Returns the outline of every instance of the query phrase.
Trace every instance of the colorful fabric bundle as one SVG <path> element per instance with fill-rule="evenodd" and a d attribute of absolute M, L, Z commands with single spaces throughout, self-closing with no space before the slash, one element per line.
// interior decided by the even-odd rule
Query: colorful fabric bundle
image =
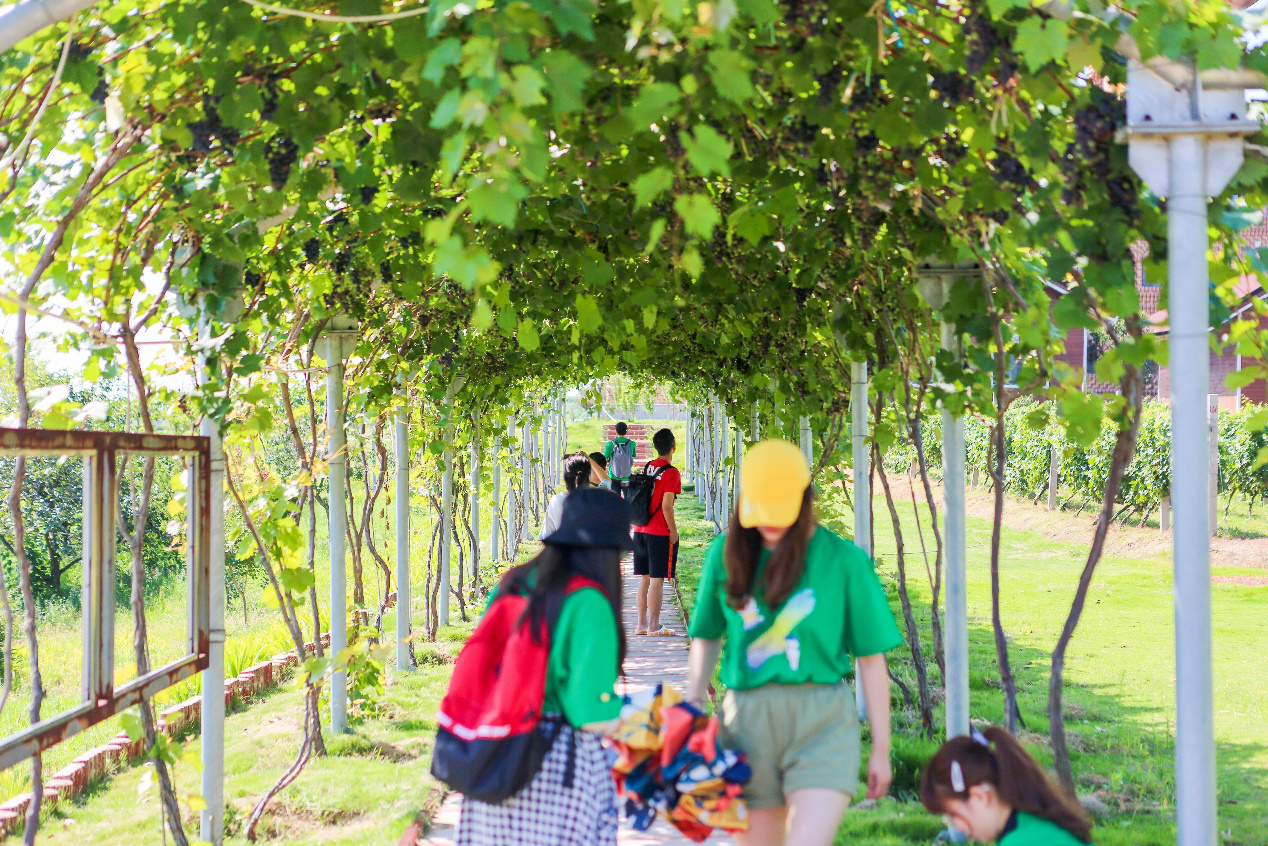
<path fill-rule="evenodd" d="M 742 797 L 743 787 L 752 774 L 743 751 L 722 749 L 718 743 L 718 721 L 686 702 L 674 689 L 659 684 L 651 696 L 633 697 L 623 709 L 620 725 L 610 739 L 614 761 L 611 769 L 619 791 L 626 804 L 626 816 L 637 831 L 649 829 L 658 812 L 689 839 L 702 843 L 716 828 L 731 832 L 748 830 L 747 807 Z"/>

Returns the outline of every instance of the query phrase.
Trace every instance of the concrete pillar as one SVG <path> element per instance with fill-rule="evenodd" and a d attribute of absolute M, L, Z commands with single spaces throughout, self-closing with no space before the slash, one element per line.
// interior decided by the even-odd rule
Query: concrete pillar
<path fill-rule="evenodd" d="M 966 450 L 963 418 L 942 409 L 944 480 L 943 536 L 946 567 L 946 599 L 944 625 L 944 641 L 946 676 L 946 732 L 949 738 L 969 733 L 969 657 L 968 636 L 965 499 L 965 472 Z M 942 324 L 942 347 L 958 354 L 961 344 L 952 325 Z"/>
<path fill-rule="evenodd" d="M 1161 499 L 1159 517 L 1160 527 L 1160 531 L 1171 531 L 1171 504 L 1170 497 L 1168 496 Z"/>
<path fill-rule="evenodd" d="M 446 448 L 443 453 L 442 481 L 441 486 L 441 521 L 438 620 L 439 625 L 448 625 L 450 621 L 452 550 L 454 526 L 454 500 L 453 484 L 454 454 L 451 445 L 455 436 L 454 413 L 452 397 L 447 397 L 445 412 L 447 421 L 445 429 Z"/>
<path fill-rule="evenodd" d="M 490 540 L 490 560 L 496 561 L 501 559 L 500 544 L 500 538 L 502 518 L 502 505 L 501 440 L 498 436 L 494 440 L 491 460 L 492 464 L 492 494 Z"/>
<path fill-rule="evenodd" d="M 800 447 L 808 465 L 814 468 L 813 443 L 813 437 L 809 418 L 803 415 L 799 420 Z"/>
<path fill-rule="evenodd" d="M 478 428 L 473 419 L 472 443 L 470 449 L 470 473 L 469 477 L 470 491 L 470 519 L 473 538 L 472 560 L 471 571 L 474 577 L 478 570 L 481 558 L 480 554 L 481 534 L 481 491 L 482 475 L 480 441 Z"/>

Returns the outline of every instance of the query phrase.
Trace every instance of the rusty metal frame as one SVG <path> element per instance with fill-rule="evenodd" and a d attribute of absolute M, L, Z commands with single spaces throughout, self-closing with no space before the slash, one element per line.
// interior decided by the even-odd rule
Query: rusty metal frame
<path fill-rule="evenodd" d="M 0 428 L 0 456 L 52 457 L 81 456 L 84 466 L 82 611 L 84 615 L 82 704 L 0 740 L 0 770 L 7 768 L 141 702 L 207 668 L 210 638 L 210 441 L 208 437 Z M 166 456 L 187 457 L 190 471 L 187 510 L 190 519 L 187 568 L 188 601 L 187 648 L 185 656 L 114 688 L 114 580 L 119 490 L 119 459 L 131 457 L 153 458 Z"/>

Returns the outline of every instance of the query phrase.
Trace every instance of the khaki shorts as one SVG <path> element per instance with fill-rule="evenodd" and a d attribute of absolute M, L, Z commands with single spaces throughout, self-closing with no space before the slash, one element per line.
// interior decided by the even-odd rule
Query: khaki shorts
<path fill-rule="evenodd" d="M 747 691 L 728 690 L 723 698 L 720 739 L 725 747 L 745 750 L 754 775 L 743 791 L 750 808 L 763 809 L 783 807 L 788 793 L 805 788 L 826 788 L 853 795 L 859 784 L 860 744 L 858 717 L 852 688 L 844 681 L 836 685 L 770 685 Z"/>

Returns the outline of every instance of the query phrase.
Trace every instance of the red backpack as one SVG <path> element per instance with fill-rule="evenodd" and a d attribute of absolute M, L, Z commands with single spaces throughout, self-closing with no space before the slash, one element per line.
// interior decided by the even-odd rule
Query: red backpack
<path fill-rule="evenodd" d="M 542 718 L 551 633 L 544 631 L 536 639 L 525 619 L 529 597 L 509 591 L 495 598 L 458 656 L 449 688 L 438 713 L 439 726 L 430 773 L 462 795 L 495 804 L 515 795 L 535 778 L 563 723 Z M 573 576 L 565 591 L 569 595 L 585 587 L 601 588 L 597 581 Z"/>

